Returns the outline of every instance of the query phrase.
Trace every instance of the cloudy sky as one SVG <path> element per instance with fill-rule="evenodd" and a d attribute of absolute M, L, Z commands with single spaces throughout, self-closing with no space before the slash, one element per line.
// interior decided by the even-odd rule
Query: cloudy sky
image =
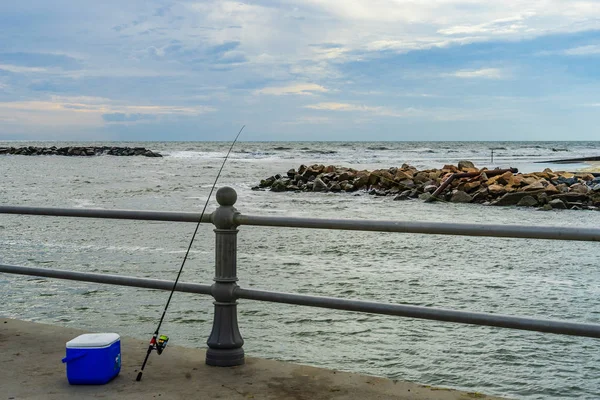
<path fill-rule="evenodd" d="M 218 1 L 115 0 L 9 0 L 0 2 L 0 139 L 151 140 L 231 140 L 242 124 L 246 124 L 245 140 L 600 140 L 600 1 L 518 0 L 267 0 L 248 2 Z"/>

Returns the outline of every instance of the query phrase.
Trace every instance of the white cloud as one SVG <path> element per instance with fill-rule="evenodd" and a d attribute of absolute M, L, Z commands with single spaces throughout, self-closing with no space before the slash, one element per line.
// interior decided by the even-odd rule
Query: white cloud
<path fill-rule="evenodd" d="M 327 91 L 329 90 L 318 84 L 301 83 L 287 86 L 277 87 L 267 87 L 256 91 L 255 94 L 278 95 L 276 96 L 283 95 L 293 94 L 300 95 L 309 95 L 317 93 L 329 92 Z"/>
<path fill-rule="evenodd" d="M 8 72 L 17 73 L 35 73 L 46 72 L 47 70 L 46 68 L 21 66 L 6 64 L 0 64 L 0 70 L 3 70 Z"/>
<path fill-rule="evenodd" d="M 535 12 L 529 12 L 509 17 L 501 18 L 488 22 L 472 25 L 466 25 L 452 26 L 445 28 L 439 29 L 438 32 L 445 35 L 454 35 L 465 34 L 472 35 L 476 34 L 480 35 L 483 34 L 506 35 L 515 34 L 523 31 L 527 29 L 526 19 L 535 16 Z"/>
<path fill-rule="evenodd" d="M 540 56 L 558 55 L 577 56 L 583 56 L 596 55 L 600 54 L 600 44 L 590 44 L 592 45 L 587 45 L 575 47 L 567 49 L 557 50 L 550 50 L 540 51 L 534 54 Z"/>
<path fill-rule="evenodd" d="M 450 73 L 442 74 L 442 76 L 449 77 L 454 77 L 466 79 L 480 78 L 491 79 L 501 79 L 506 76 L 500 69 L 496 68 L 481 68 L 483 69 L 471 70 L 460 70 Z"/>
<path fill-rule="evenodd" d="M 513 117 L 518 114 L 518 110 L 506 109 L 479 109 L 475 110 L 471 109 L 458 109 L 442 107 L 438 108 L 416 108 L 410 107 L 399 109 L 389 107 L 377 106 L 370 106 L 359 104 L 328 102 L 306 105 L 304 108 L 323 111 L 342 112 L 351 112 L 378 117 L 386 117 L 424 119 L 439 121 L 483 120 L 498 119 L 508 119 Z"/>
<path fill-rule="evenodd" d="M 600 45 L 596 44 L 598 45 L 589 45 L 577 47 L 565 50 L 564 53 L 566 55 L 578 56 L 593 55 L 600 54 Z"/>
<path fill-rule="evenodd" d="M 337 42 L 354 49 L 365 47 L 376 50 L 381 49 L 408 50 L 442 44 L 447 37 L 468 42 L 503 38 L 519 40 L 554 33 L 575 32 L 600 28 L 600 4 L 595 1 L 577 1 L 548 0 L 537 2 L 525 0 L 490 0 L 486 1 L 468 0 L 445 0 L 426 2 L 416 2 L 412 0 L 309 0 L 315 11 L 327 14 L 335 19 L 327 24 L 326 34 L 335 29 L 338 34 Z"/>
<path fill-rule="evenodd" d="M 161 117 L 166 116 L 196 116 L 210 112 L 217 111 L 213 108 L 205 106 L 181 106 L 159 105 L 132 105 L 119 103 L 106 98 L 79 96 L 75 97 L 59 96 L 44 100 L 39 100 L 4 102 L 0 102 L 0 119 L 24 125 L 61 126 L 103 126 L 106 122 L 102 117 L 107 114 L 142 115 Z"/>
<path fill-rule="evenodd" d="M 338 111 L 350 112 L 351 111 L 367 113 L 380 116 L 399 117 L 403 118 L 412 117 L 417 117 L 423 115 L 423 111 L 413 108 L 406 108 L 401 110 L 397 110 L 386 107 L 359 105 L 347 103 L 326 102 L 314 104 L 305 106 L 305 108 L 317 110 Z"/>
<path fill-rule="evenodd" d="M 291 121 L 286 121 L 279 123 L 282 125 L 320 125 L 333 123 L 332 119 L 327 117 L 309 116 L 304 116 Z"/>

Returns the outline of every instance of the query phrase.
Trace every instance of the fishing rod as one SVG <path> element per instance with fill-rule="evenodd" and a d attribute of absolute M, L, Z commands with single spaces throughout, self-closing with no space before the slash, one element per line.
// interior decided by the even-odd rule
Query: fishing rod
<path fill-rule="evenodd" d="M 146 364 L 152 351 L 155 349 L 160 356 L 168 343 L 168 336 L 164 335 L 159 335 L 159 332 L 179 280 L 193 243 L 206 210 L 209 201 L 220 176 L 231 152 L 245 126 L 243 125 L 233 141 L 229 149 L 217 174 L 205 203 L 199 219 L 184 257 L 175 281 L 172 288 L 166 304 L 159 322 L 150 342 L 146 355 L 140 370 L 136 378 L 136 381 L 141 381 L 142 375 Z"/>

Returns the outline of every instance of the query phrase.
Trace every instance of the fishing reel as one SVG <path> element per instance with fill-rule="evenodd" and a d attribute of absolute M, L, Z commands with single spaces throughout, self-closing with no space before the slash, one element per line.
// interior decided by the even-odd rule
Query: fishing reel
<path fill-rule="evenodd" d="M 152 349 L 152 350 L 156 350 L 159 355 L 163 352 L 167 345 L 169 338 L 168 336 L 164 335 L 160 335 L 157 340 L 154 336 L 152 339 L 150 345 Z"/>

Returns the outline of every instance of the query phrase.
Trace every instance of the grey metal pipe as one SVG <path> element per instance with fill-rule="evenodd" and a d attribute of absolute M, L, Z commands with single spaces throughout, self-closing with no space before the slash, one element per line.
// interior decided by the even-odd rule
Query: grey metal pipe
<path fill-rule="evenodd" d="M 142 211 L 132 210 L 115 210 L 93 209 L 67 208 L 39 207 L 11 206 L 0 206 L 0 214 L 42 215 L 47 216 L 75 217 L 92 218 L 121 219 L 178 222 L 193 222 L 197 223 L 200 218 L 201 213 L 187 212 Z M 211 214 L 205 214 L 201 220 L 205 223 L 211 223 Z"/>
<path fill-rule="evenodd" d="M 431 234 L 522 238 L 587 241 L 600 241 L 600 229 L 586 228 L 554 227 L 511 225 L 495 225 L 425 222 L 392 221 L 372 220 L 353 220 L 282 217 L 245 215 L 236 213 L 233 218 L 236 225 L 243 225 L 302 228 L 352 230 L 388 232 Z M 8 206 L 0 206 L 0 213 L 95 218 L 145 220 L 183 222 L 197 222 L 200 217 L 200 213 L 121 210 L 79 209 Z M 207 223 L 212 222 L 212 214 L 205 214 L 201 222 Z"/>
<path fill-rule="evenodd" d="M 258 216 L 235 214 L 234 221 L 240 225 L 305 228 L 322 229 L 351 230 L 389 232 L 453 235 L 522 238 L 585 241 L 600 241 L 600 229 L 540 226 L 506 225 L 454 223 L 420 222 L 373 220 L 300 218 L 288 217 Z"/>
<path fill-rule="evenodd" d="M 163 290 L 172 290 L 174 282 L 172 281 L 160 280 L 127 276 L 91 273 L 52 269 L 9 265 L 0 264 L 0 272 L 15 274 L 37 276 L 98 283 Z M 211 286 L 202 284 L 185 283 L 179 282 L 175 290 L 182 292 L 205 294 L 211 295 Z"/>
<path fill-rule="evenodd" d="M 381 303 L 326 297 L 311 296 L 240 288 L 236 287 L 233 294 L 238 298 L 308 306 L 415 318 L 508 328 L 587 337 L 600 338 L 600 325 L 535 319 L 502 315 L 450 310 L 417 306 Z M 79 272 L 32 267 L 14 266 L 0 264 L 0 272 L 100 283 L 165 290 L 171 290 L 173 282 L 169 281 L 123 276 Z M 203 294 L 211 294 L 211 286 L 206 285 L 179 282 L 175 291 Z"/>
<path fill-rule="evenodd" d="M 544 320 L 525 317 L 517 317 L 498 314 L 492 314 L 450 310 L 418 306 L 380 303 L 327 297 L 321 297 L 274 292 L 251 289 L 238 288 L 234 291 L 238 298 L 308 306 L 324 308 L 380 314 L 459 323 L 498 327 L 586 337 L 600 338 L 600 325 L 559 321 Z"/>

